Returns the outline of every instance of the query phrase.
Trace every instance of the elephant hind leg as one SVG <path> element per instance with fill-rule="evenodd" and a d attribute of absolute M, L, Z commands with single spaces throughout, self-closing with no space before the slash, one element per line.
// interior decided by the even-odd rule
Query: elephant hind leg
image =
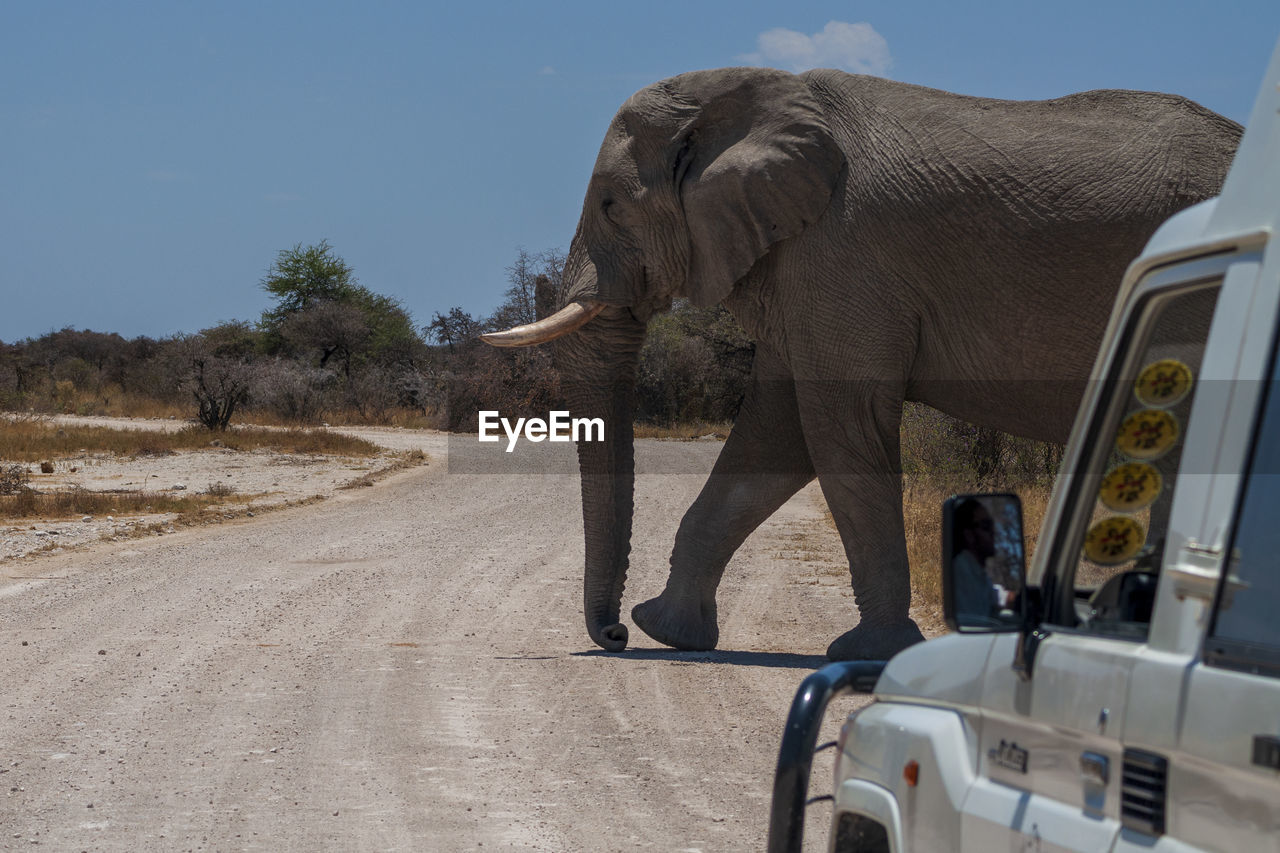
<path fill-rule="evenodd" d="M 910 616 L 910 580 L 902 516 L 902 496 L 900 475 L 832 473 L 818 477 L 849 559 L 851 581 L 859 611 L 859 623 L 831 643 L 826 652 L 830 660 L 886 660 L 904 648 L 925 639 Z"/>
<path fill-rule="evenodd" d="M 753 366 L 753 379 L 732 430 L 703 489 L 682 520 L 671 556 L 671 571 L 663 593 L 634 607 L 631 614 L 637 626 L 656 641 L 679 649 L 698 650 L 714 649 L 719 640 L 716 592 L 729 559 L 754 530 L 814 477 L 798 414 L 794 382 L 780 361 L 763 347 L 758 347 Z"/>
<path fill-rule="evenodd" d="M 833 660 L 883 660 L 924 638 L 909 614 L 911 594 L 903 515 L 899 439 L 903 390 L 895 383 L 882 381 L 805 383 L 801 408 L 817 476 L 848 558 L 852 585 L 860 616 L 856 626 L 829 644 L 828 657 Z"/>

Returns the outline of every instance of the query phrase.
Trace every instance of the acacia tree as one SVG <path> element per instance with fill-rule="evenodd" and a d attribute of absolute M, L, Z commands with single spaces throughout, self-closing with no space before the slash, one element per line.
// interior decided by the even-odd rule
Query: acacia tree
<path fill-rule="evenodd" d="M 332 249 L 325 239 L 310 247 L 297 244 L 291 249 L 281 250 L 261 283 L 263 288 L 276 299 L 276 305 L 263 313 L 261 327 L 269 334 L 278 334 L 280 327 L 296 312 L 327 302 L 350 303 L 354 298 L 357 285 L 352 269 Z"/>
<path fill-rule="evenodd" d="M 350 377 L 353 367 L 370 361 L 386 364 L 411 365 L 420 355 L 423 344 L 406 309 L 396 299 L 375 293 L 358 283 L 351 268 L 324 239 L 318 244 L 281 250 L 262 281 L 262 287 L 277 300 L 275 306 L 265 311 L 259 324 L 265 335 L 267 353 L 314 354 L 320 367 L 337 358 L 345 375 Z"/>

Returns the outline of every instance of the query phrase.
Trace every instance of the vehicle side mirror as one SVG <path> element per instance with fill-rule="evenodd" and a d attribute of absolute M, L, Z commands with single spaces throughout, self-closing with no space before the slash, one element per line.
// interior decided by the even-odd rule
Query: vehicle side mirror
<path fill-rule="evenodd" d="M 970 633 L 1013 632 L 1023 629 L 1026 592 L 1024 542 L 1020 499 L 1014 494 L 954 495 L 943 504 L 942 545 L 942 577 L 944 618 L 951 630 Z"/>

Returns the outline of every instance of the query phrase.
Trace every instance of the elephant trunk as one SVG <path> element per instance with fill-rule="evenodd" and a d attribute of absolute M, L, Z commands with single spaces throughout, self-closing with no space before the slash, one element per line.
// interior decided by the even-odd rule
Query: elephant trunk
<path fill-rule="evenodd" d="M 496 346 L 525 346 L 549 341 L 565 398 L 574 418 L 602 419 L 605 428 L 603 441 L 582 440 L 578 444 L 585 540 L 584 615 L 591 640 L 607 651 L 625 650 L 629 631 L 619 620 L 621 603 L 628 568 L 634 499 L 634 469 L 633 424 L 636 367 L 645 332 L 645 322 L 622 304 L 626 299 L 616 292 L 603 293 L 595 264 L 582 246 L 581 225 L 564 266 L 564 281 L 559 298 L 561 311 L 535 324 L 484 336 L 486 342 Z"/>
<path fill-rule="evenodd" d="M 573 417 L 601 418 L 605 425 L 603 441 L 582 441 L 578 444 L 585 543 L 584 591 L 584 615 L 588 632 L 593 641 L 607 651 L 622 651 L 627 645 L 628 629 L 619 622 L 621 601 L 628 568 L 634 499 L 634 476 L 633 417 L 635 398 L 635 370 L 645 328 L 627 309 L 609 308 L 581 331 L 556 341 L 556 362 L 562 377 L 562 386 Z"/>

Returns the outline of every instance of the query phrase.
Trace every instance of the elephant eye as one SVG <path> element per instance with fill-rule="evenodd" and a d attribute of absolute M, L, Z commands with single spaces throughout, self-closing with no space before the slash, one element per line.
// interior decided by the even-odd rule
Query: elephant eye
<path fill-rule="evenodd" d="M 607 198 L 602 201 L 601 208 L 603 213 L 608 220 L 615 224 L 619 224 L 618 219 L 618 215 L 619 211 L 614 200 L 610 198 Z"/>

